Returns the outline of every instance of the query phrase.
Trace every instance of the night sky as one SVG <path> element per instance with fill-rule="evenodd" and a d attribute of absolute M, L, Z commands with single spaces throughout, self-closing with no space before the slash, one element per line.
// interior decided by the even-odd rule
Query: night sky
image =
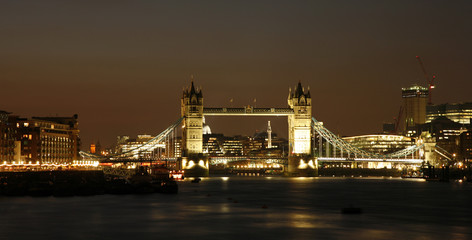
<path fill-rule="evenodd" d="M 190 85 L 190 76 L 194 74 L 195 84 L 203 88 L 204 104 L 208 107 L 241 107 L 256 102 L 256 107 L 287 107 L 288 89 L 301 81 L 305 87 L 310 86 L 313 103 L 313 115 L 331 130 L 344 136 L 381 132 L 382 123 L 391 122 L 398 113 L 401 102 L 401 88 L 416 83 L 427 85 L 415 55 L 421 56 L 428 72 L 437 74 L 438 83 L 433 96 L 433 103 L 460 102 L 472 101 L 472 1 L 224 1 L 212 1 L 74 1 L 1 1 L 0 9 L 0 109 L 25 117 L 38 116 L 71 116 L 78 113 L 84 150 L 91 142 L 99 140 L 104 145 L 112 145 L 117 135 L 157 134 L 180 117 L 180 101 L 183 87 Z M 207 121 L 214 132 L 248 135 L 265 129 L 267 119 L 272 121 L 273 131 L 282 136 L 287 136 L 286 118 L 207 117 Z"/>

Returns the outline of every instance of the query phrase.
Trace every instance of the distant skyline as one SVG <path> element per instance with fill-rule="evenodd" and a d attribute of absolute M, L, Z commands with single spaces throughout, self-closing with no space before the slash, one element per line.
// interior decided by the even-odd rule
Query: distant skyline
<path fill-rule="evenodd" d="M 82 150 L 87 150 L 90 143 L 100 140 L 102 146 L 112 145 L 118 135 L 158 134 L 180 117 L 180 101 L 183 87 L 190 86 L 190 76 L 194 75 L 195 84 L 202 87 L 205 106 L 216 107 L 254 105 L 255 98 L 257 107 L 287 107 L 288 88 L 293 87 L 300 81 L 305 88 L 310 87 L 313 104 L 313 116 L 324 123 L 331 131 L 346 136 L 381 132 L 382 123 L 394 121 L 401 104 L 401 88 L 414 84 L 427 85 L 415 56 L 420 55 L 428 72 L 437 74 L 437 83 L 433 93 L 433 103 L 472 102 L 472 44 L 472 1 L 346 1 L 116 1 L 110 2 L 88 1 L 20 1 L 3 1 L 0 10 L 0 109 L 23 117 L 40 116 L 71 116 L 78 113 Z M 215 133 L 250 135 L 257 130 L 266 130 L 267 120 L 271 120 L 272 130 L 281 137 L 287 137 L 287 118 L 206 117 L 207 122 Z"/>

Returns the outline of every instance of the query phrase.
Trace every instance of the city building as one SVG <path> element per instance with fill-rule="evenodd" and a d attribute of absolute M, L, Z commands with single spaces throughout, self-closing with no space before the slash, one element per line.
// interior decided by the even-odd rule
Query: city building
<path fill-rule="evenodd" d="M 441 117 L 446 117 L 455 122 L 463 124 L 470 124 L 472 117 L 472 102 L 467 102 L 465 103 L 448 103 L 436 105 L 428 105 L 426 108 L 426 122 L 428 123 L 436 118 Z"/>
<path fill-rule="evenodd" d="M 257 133 L 253 135 L 255 136 L 248 137 L 244 144 L 243 155 L 248 156 L 252 156 L 256 155 L 264 149 L 264 144 L 265 146 L 264 139 L 265 139 L 263 135 L 263 134 L 255 132 Z"/>
<path fill-rule="evenodd" d="M 397 135 L 377 134 L 379 135 L 364 135 L 360 136 L 344 137 L 343 140 L 352 145 L 360 149 L 370 152 L 378 154 L 387 154 L 395 152 L 409 147 L 416 144 L 413 138 Z"/>
<path fill-rule="evenodd" d="M 281 156 L 288 153 L 288 142 L 284 139 L 278 138 L 276 133 L 271 133 L 271 146 L 269 149 L 269 141 L 268 132 L 257 132 L 251 137 L 236 135 L 238 136 L 225 136 L 222 134 L 203 134 L 203 153 L 213 157 L 220 156 L 246 156 L 250 157 L 261 156 Z"/>
<path fill-rule="evenodd" d="M 42 164 L 68 164 L 79 159 L 80 143 L 78 124 L 78 115 L 74 115 L 73 117 L 32 117 L 31 119 L 21 118 L 16 118 L 16 125 L 18 129 L 18 136 L 21 143 L 21 153 L 22 159 L 26 162 L 38 162 Z"/>
<path fill-rule="evenodd" d="M 402 107 L 402 113 L 399 120 L 400 128 L 401 132 L 405 133 L 409 128 L 419 124 L 424 124 L 426 121 L 426 109 L 428 98 L 428 88 L 417 85 L 414 85 L 408 88 L 402 88 L 402 100 L 403 98 Z"/>
<path fill-rule="evenodd" d="M 181 143 L 181 137 L 177 137 L 173 138 L 169 137 L 158 143 L 156 141 L 156 136 L 152 136 L 147 134 L 141 134 L 134 138 L 130 138 L 130 136 L 117 136 L 117 141 L 113 148 L 109 149 L 102 150 L 101 155 L 115 155 L 115 157 L 124 157 L 133 159 L 148 160 L 156 160 L 164 158 L 176 158 L 181 157 L 182 150 Z M 97 149 L 98 142 L 97 145 L 93 144 L 91 146 Z"/>
<path fill-rule="evenodd" d="M 436 144 L 436 150 L 439 154 L 437 157 L 439 161 L 444 160 L 453 160 L 454 154 L 458 154 L 460 150 L 459 143 L 459 137 L 462 133 L 472 129 L 471 124 L 463 124 L 453 121 L 446 117 L 442 116 L 436 118 L 430 122 L 418 126 L 408 131 L 409 135 L 416 137 L 427 134 Z"/>
<path fill-rule="evenodd" d="M 92 143 L 90 146 L 90 153 L 98 155 L 106 155 L 102 151 L 101 145 L 99 141 L 96 142 L 98 143 Z"/>
<path fill-rule="evenodd" d="M 468 164 L 472 162 L 472 130 L 468 130 L 461 133 L 459 139 L 460 137 L 460 145 L 459 150 L 460 148 L 460 154 L 459 158 L 460 160 L 464 160 L 464 162 L 468 163 Z"/>
<path fill-rule="evenodd" d="M 395 123 L 383 123 L 382 129 L 382 133 L 385 134 L 396 134 L 396 128 Z"/>
<path fill-rule="evenodd" d="M 262 132 L 256 132 L 252 137 L 248 137 L 245 142 L 243 151 L 245 156 L 263 156 L 270 157 L 268 156 L 275 157 L 287 157 L 288 151 L 288 141 L 282 138 L 278 138 L 277 134 L 270 131 L 266 131 Z M 270 148 L 269 145 L 269 138 L 270 140 Z"/>
<path fill-rule="evenodd" d="M 224 140 L 224 135 L 222 134 L 203 134 L 203 152 L 204 154 L 208 154 L 210 156 L 223 156 L 224 154 L 223 144 Z"/>
<path fill-rule="evenodd" d="M 367 152 L 380 155 L 384 155 L 400 151 L 413 146 L 416 144 L 416 140 L 412 138 L 400 135 L 386 134 L 374 134 L 368 135 L 345 137 L 341 138 L 349 144 L 354 147 Z M 326 152 L 320 153 L 322 157 L 333 158 L 340 158 L 336 161 L 322 162 L 320 166 L 323 168 L 339 167 L 346 168 L 367 168 L 374 169 L 385 168 L 389 169 L 394 168 L 400 168 L 407 167 L 406 163 L 397 163 L 389 161 L 378 161 L 373 159 L 372 161 L 360 161 L 356 162 L 350 161 L 348 159 L 363 158 L 355 154 L 344 152 L 334 146 L 328 147 L 331 144 L 324 142 Z M 420 153 L 415 153 L 404 158 L 411 158 L 416 159 L 421 158 Z M 379 156 L 378 158 L 383 158 Z"/>
<path fill-rule="evenodd" d="M 180 137 L 176 137 L 174 140 L 174 145 L 173 150 L 174 148 L 174 154 L 173 152 L 174 157 L 178 158 L 182 157 L 182 138 Z"/>
<path fill-rule="evenodd" d="M 242 156 L 243 154 L 243 149 L 245 138 L 246 137 L 238 136 L 234 136 L 232 137 L 225 137 L 222 145 L 225 157 L 226 156 Z"/>
<path fill-rule="evenodd" d="M 20 148 L 20 142 L 16 139 L 18 139 L 18 134 L 16 124 L 15 117 L 11 116 L 9 112 L 4 111 L 0 110 L 0 164 L 4 163 L 5 164 L 10 164 L 14 162 L 20 162 L 20 156 L 21 152 Z"/>
<path fill-rule="evenodd" d="M 160 146 L 156 152 L 154 148 L 142 148 L 142 146 L 153 138 L 151 135 L 144 134 L 142 135 L 138 135 L 137 138 L 132 139 L 128 136 L 117 136 L 117 147 L 116 154 L 128 153 L 132 153 L 130 158 L 139 159 L 157 159 L 160 155 L 164 154 L 165 150 L 163 149 L 164 145 Z"/>
<path fill-rule="evenodd" d="M 408 129 L 407 136 L 411 137 L 422 138 L 425 142 L 425 158 L 428 163 L 435 165 L 441 165 L 446 163 L 449 161 L 454 161 L 462 157 L 460 154 L 466 152 L 467 147 L 462 147 L 462 141 L 465 141 L 466 137 L 461 137 L 462 133 L 472 130 L 472 124 L 463 124 L 451 120 L 443 115 L 432 120 L 431 122 L 415 126 Z"/>
<path fill-rule="evenodd" d="M 242 156 L 244 152 L 244 144 L 247 138 L 240 136 L 225 136 L 222 134 L 203 134 L 203 153 L 212 156 Z"/>

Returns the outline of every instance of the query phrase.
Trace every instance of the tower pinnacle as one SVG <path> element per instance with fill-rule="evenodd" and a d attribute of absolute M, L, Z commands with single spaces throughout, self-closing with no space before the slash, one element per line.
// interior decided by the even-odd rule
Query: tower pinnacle
<path fill-rule="evenodd" d="M 271 128 L 270 121 L 268 121 L 268 126 L 267 130 L 268 138 L 268 143 L 267 148 L 270 148 L 268 149 L 272 148 L 272 142 L 271 135 L 272 131 Z"/>

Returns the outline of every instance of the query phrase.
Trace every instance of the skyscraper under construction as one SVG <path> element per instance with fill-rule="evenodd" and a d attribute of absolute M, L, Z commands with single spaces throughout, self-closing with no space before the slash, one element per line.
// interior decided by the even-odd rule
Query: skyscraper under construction
<path fill-rule="evenodd" d="M 426 122 L 426 107 L 428 99 L 428 88 L 417 85 L 414 85 L 408 88 L 402 88 L 402 96 L 403 102 L 402 104 L 403 112 L 400 123 L 402 124 L 401 129 L 403 134 L 407 134 L 408 129 L 416 125 L 423 124 Z"/>

